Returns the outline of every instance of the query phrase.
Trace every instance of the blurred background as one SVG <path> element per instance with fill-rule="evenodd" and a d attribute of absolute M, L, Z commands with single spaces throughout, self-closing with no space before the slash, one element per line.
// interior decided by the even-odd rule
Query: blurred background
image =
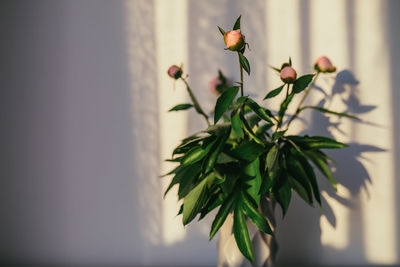
<path fill-rule="evenodd" d="M 349 148 L 329 153 L 336 161 L 334 173 L 340 184 L 337 195 L 321 177 L 324 201 L 321 216 L 318 208 L 310 208 L 296 197 L 283 222 L 279 210 L 277 234 L 279 244 L 278 261 L 279 265 L 395 265 L 400 263 L 400 104 L 400 16 L 400 1 L 245 0 L 140 0 L 30 1 L 0 0 L 0 123 L 1 127 L 0 208 L 0 264 L 127 266 L 215 266 L 217 261 L 216 241 L 207 242 L 211 217 L 200 223 L 192 223 L 184 229 L 181 225 L 181 217 L 175 217 L 179 207 L 173 190 L 163 201 L 163 192 L 170 178 L 158 178 L 172 166 L 162 162 L 183 137 L 206 126 L 194 112 L 168 114 L 167 110 L 177 103 L 186 102 L 188 98 L 182 84 L 176 83 L 165 74 L 169 65 L 182 63 L 195 93 L 209 112 L 217 99 L 208 89 L 208 84 L 220 68 L 233 82 L 239 79 L 237 57 L 225 47 L 216 25 L 229 30 L 238 16 L 242 13 L 242 29 L 251 50 L 247 52 L 253 75 L 245 77 L 247 93 L 262 99 L 268 91 L 280 85 L 279 79 L 268 65 L 279 66 L 291 56 L 298 74 L 311 73 L 315 58 L 326 54 L 337 67 L 338 73 L 321 77 L 308 102 L 325 106 L 337 111 L 347 111 L 360 117 L 364 122 L 326 117 L 311 111 L 302 113 L 304 120 L 294 123 L 293 133 L 323 134 L 351 144 Z"/>

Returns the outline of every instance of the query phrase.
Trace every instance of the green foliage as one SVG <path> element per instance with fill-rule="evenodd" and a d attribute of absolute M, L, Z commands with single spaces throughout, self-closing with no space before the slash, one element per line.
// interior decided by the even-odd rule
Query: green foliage
<path fill-rule="evenodd" d="M 249 76 L 250 74 L 250 65 L 248 60 L 241 52 L 237 53 L 239 54 L 239 60 L 240 64 L 243 68 L 248 74 Z"/>
<path fill-rule="evenodd" d="M 215 125 L 225 112 L 226 112 L 239 91 L 239 87 L 234 86 L 226 90 L 217 100 L 214 113 L 214 123 Z"/>
<path fill-rule="evenodd" d="M 357 119 L 354 115 L 332 111 L 323 107 L 309 106 L 301 107 L 304 98 L 293 101 L 294 98 L 307 96 L 316 78 L 315 74 L 307 74 L 300 77 L 291 85 L 283 85 L 269 92 L 264 99 L 270 99 L 280 94 L 285 87 L 286 93 L 277 111 L 273 111 L 261 105 L 251 97 L 246 95 L 238 95 L 240 87 L 236 86 L 229 87 L 226 77 L 219 71 L 219 77 L 223 85 L 214 109 L 214 125 L 208 124 L 208 119 L 185 80 L 192 103 L 175 105 L 170 111 L 186 110 L 193 107 L 207 120 L 208 128 L 186 138 L 172 151 L 172 158 L 167 160 L 177 165 L 164 176 L 171 175 L 172 179 L 165 193 L 166 195 L 174 186 L 178 186 L 178 199 L 183 199 L 183 204 L 177 215 L 182 215 L 183 224 L 186 225 L 199 215 L 199 221 L 216 209 L 218 210 L 212 223 L 210 233 L 210 240 L 217 234 L 229 214 L 233 214 L 233 232 L 238 248 L 248 260 L 253 261 L 254 257 L 252 245 L 247 227 L 246 220 L 250 221 L 262 232 L 273 235 L 269 222 L 260 211 L 260 199 L 266 197 L 276 200 L 282 210 L 283 217 L 289 211 L 292 193 L 298 194 L 305 202 L 312 206 L 316 203 L 322 205 L 320 190 L 315 170 L 319 170 L 336 189 L 337 183 L 330 170 L 331 159 L 321 150 L 328 149 L 341 149 L 348 146 L 332 138 L 321 136 L 287 135 L 290 123 L 303 109 L 313 109 L 326 114 Z M 240 65 L 250 76 L 250 65 L 242 50 L 238 52 Z M 292 101 L 299 104 L 293 115 L 287 115 Z M 233 28 L 240 29 L 240 15 Z M 288 62 L 283 65 L 293 65 L 290 57 Z M 226 32 L 218 26 L 219 30 L 223 36 Z M 278 73 L 281 69 L 274 68 Z M 242 80 L 239 85 L 244 85 Z"/>
<path fill-rule="evenodd" d="M 309 84 L 310 84 L 312 80 L 315 75 L 313 74 L 309 74 L 300 77 L 294 82 L 293 91 L 295 93 L 299 93 L 307 88 Z"/>
<path fill-rule="evenodd" d="M 284 88 L 285 84 L 284 84 L 279 87 L 269 92 L 264 98 L 264 100 L 267 99 L 274 97 L 278 95 L 279 95 L 283 88 Z"/>
<path fill-rule="evenodd" d="M 217 26 L 219 30 L 223 37 L 225 34 L 225 32 L 221 27 Z"/>
<path fill-rule="evenodd" d="M 174 111 L 186 110 L 194 106 L 191 104 L 179 104 L 175 106 L 169 110 L 169 112 Z"/>
<path fill-rule="evenodd" d="M 241 14 L 237 19 L 233 27 L 233 30 L 237 30 L 240 29 L 240 26 Z"/>

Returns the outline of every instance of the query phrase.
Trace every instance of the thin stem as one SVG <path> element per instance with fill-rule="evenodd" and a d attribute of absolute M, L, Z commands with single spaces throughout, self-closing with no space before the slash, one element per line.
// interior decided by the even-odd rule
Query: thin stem
<path fill-rule="evenodd" d="M 283 114 L 279 114 L 278 117 L 278 119 L 275 131 L 276 133 L 282 124 L 282 122 L 284 115 L 285 111 Z M 284 102 L 285 102 L 289 95 L 289 92 L 290 84 L 287 84 L 286 96 Z M 284 106 L 283 109 L 286 109 Z"/>
<path fill-rule="evenodd" d="M 243 81 L 243 68 L 241 64 L 240 63 L 240 56 L 238 51 L 239 62 L 240 70 L 240 74 L 241 84 L 240 82 L 241 90 L 241 96 L 244 96 Z"/>
<path fill-rule="evenodd" d="M 299 103 L 296 109 L 296 110 L 295 114 L 291 117 L 287 125 L 287 130 L 289 127 L 289 126 L 293 120 L 297 117 L 301 110 L 301 106 L 307 97 L 314 85 L 319 75 L 319 73 L 318 71 L 313 80 L 308 87 L 305 92 L 305 93 Z"/>
<path fill-rule="evenodd" d="M 211 125 L 209 121 L 208 117 L 203 110 L 198 102 L 191 89 L 188 83 L 185 78 L 181 77 L 182 80 L 185 84 L 190 97 L 192 101 L 194 107 L 196 111 L 204 117 L 208 126 L 210 126 Z"/>

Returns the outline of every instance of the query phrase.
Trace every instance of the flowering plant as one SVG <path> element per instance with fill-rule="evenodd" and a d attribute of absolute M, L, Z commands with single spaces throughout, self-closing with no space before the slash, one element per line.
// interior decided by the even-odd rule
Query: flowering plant
<path fill-rule="evenodd" d="M 184 81 L 192 103 L 175 105 L 170 111 L 186 110 L 193 107 L 205 120 L 208 126 L 205 130 L 185 138 L 172 152 L 173 157 L 167 161 L 177 162 L 178 166 L 168 173 L 173 178 L 165 194 L 175 185 L 179 186 L 178 197 L 183 203 L 179 212 L 182 216 L 184 225 L 188 224 L 198 215 L 203 218 L 213 210 L 219 208 L 210 229 L 210 241 L 224 223 L 229 214 L 233 213 L 233 233 L 239 250 L 249 261 L 255 261 L 252 245 L 246 221 L 246 217 L 261 231 L 270 235 L 274 235 L 270 219 L 261 213 L 260 200 L 276 201 L 282 209 L 283 217 L 288 210 L 293 192 L 297 194 L 312 207 L 315 200 L 320 207 L 321 197 L 315 172 L 316 168 L 327 178 L 336 189 L 337 184 L 328 167 L 332 160 L 321 150 L 345 148 L 347 145 L 330 138 L 321 136 L 295 135 L 286 134 L 292 122 L 306 109 L 311 109 L 331 115 L 357 119 L 354 115 L 329 110 L 319 106 L 303 106 L 304 101 L 311 91 L 318 76 L 322 74 L 337 71 L 327 57 L 320 57 L 315 62 L 313 74 L 308 74 L 298 77 L 290 59 L 279 68 L 272 68 L 279 74 L 283 84 L 267 93 L 264 100 L 271 101 L 283 92 L 284 96 L 278 111 L 273 111 L 261 105 L 244 93 L 243 70 L 250 76 L 250 64 L 244 54 L 247 44 L 240 28 L 240 16 L 235 23 L 232 31 L 225 32 L 222 28 L 218 27 L 223 36 L 227 49 L 236 53 L 238 57 L 240 72 L 240 81 L 237 86 L 229 87 L 225 77 L 219 72 L 218 80 L 212 82 L 213 86 L 218 85 L 220 95 L 216 102 L 212 125 L 208 115 L 204 112 L 188 84 L 182 68 L 175 65 L 168 70 L 169 77 Z M 293 114 L 287 114 L 287 110 L 293 99 L 302 96 Z"/>

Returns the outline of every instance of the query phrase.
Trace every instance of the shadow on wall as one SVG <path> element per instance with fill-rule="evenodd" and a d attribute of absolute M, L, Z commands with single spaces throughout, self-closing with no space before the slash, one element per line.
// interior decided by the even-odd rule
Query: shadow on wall
<path fill-rule="evenodd" d="M 371 179 L 361 160 L 364 153 L 381 152 L 386 150 L 370 144 L 350 143 L 348 148 L 337 150 L 325 150 L 335 162 L 336 168 L 331 169 L 333 175 L 339 184 L 344 187 L 340 189 L 349 192 L 347 197 L 342 197 L 337 194 L 325 177 L 318 173 L 320 188 L 327 194 L 323 195 L 322 214 L 332 226 L 336 229 L 336 216 L 327 202 L 326 196 L 349 209 L 347 241 L 343 249 L 352 248 L 352 259 L 346 259 L 350 261 L 366 259 L 364 254 L 363 225 L 360 203 L 360 192 L 363 190 L 367 191 L 367 184 L 371 184 Z M 321 244 L 320 218 L 315 208 L 311 208 L 296 196 L 293 205 L 278 230 L 278 240 L 296 240 L 306 247 L 313 247 L 312 252 L 308 250 L 302 251 L 285 251 L 292 257 L 288 259 L 280 257 L 278 250 L 278 263 L 315 263 L 315 255 L 319 254 L 344 260 L 340 249 Z M 350 70 L 343 70 L 336 75 L 336 79 L 329 93 L 322 88 L 316 85 L 314 89 L 322 93 L 324 98 L 316 105 L 333 110 L 332 101 L 337 97 L 347 108 L 343 111 L 357 116 L 371 111 L 377 107 L 360 104 L 356 93 L 359 83 Z M 338 118 L 315 111 L 307 111 L 312 112 L 307 129 L 302 134 L 327 136 L 333 138 L 333 131 L 352 136 L 353 132 L 347 133 L 348 129 L 341 131 L 342 121 L 349 118 Z M 355 125 L 363 122 L 351 120 L 351 129 L 356 129 Z M 297 229 L 297 231 L 285 231 L 290 229 Z M 294 249 L 301 249 L 301 245 Z M 370 127 L 378 127 L 376 124 Z M 320 230 L 316 235 L 316 229 Z"/>
<path fill-rule="evenodd" d="M 400 85 L 399 81 L 400 73 L 400 53 L 397 51 L 400 46 L 400 36 L 398 28 L 400 24 L 400 18 L 398 15 L 398 10 L 400 10 L 400 1 L 391 0 L 387 2 L 385 13 L 389 15 L 386 18 L 386 24 L 388 25 L 386 35 L 388 45 L 389 43 L 390 55 L 390 71 L 392 104 L 391 102 L 393 118 L 392 120 L 393 130 L 392 136 L 393 136 L 394 166 L 395 188 L 400 188 L 400 106 L 399 102 L 400 98 Z M 400 225 L 400 194 L 397 194 L 395 199 L 397 216 L 396 217 L 396 225 Z M 399 258 L 400 256 L 400 231 L 397 227 L 397 252 Z"/>

